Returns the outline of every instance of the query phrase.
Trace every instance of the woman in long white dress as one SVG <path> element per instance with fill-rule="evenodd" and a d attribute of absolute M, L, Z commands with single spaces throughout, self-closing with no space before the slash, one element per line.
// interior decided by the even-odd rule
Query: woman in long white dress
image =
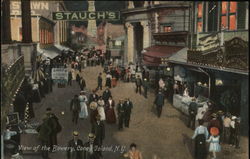
<path fill-rule="evenodd" d="M 88 100 L 86 96 L 82 90 L 79 96 L 80 105 L 81 109 L 79 113 L 79 118 L 84 119 L 86 119 L 88 117 L 88 113 L 87 104 L 86 104 Z"/>

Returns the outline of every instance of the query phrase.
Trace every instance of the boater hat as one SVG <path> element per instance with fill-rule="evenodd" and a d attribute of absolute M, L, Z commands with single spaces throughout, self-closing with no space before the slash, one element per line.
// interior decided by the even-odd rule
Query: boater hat
<path fill-rule="evenodd" d="M 73 131 L 73 136 L 78 136 L 80 134 L 76 131 Z"/>
<path fill-rule="evenodd" d="M 89 133 L 88 136 L 90 138 L 95 138 L 96 137 L 93 133 Z"/>

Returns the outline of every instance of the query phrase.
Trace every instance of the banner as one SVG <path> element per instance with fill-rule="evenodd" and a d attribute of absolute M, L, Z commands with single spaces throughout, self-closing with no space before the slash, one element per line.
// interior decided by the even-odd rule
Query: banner
<path fill-rule="evenodd" d="M 55 83 L 66 84 L 68 80 L 68 70 L 65 68 L 52 68 L 52 78 Z"/>
<path fill-rule="evenodd" d="M 53 20 L 58 20 L 75 21 L 79 21 L 96 20 L 104 20 L 113 21 L 120 20 L 120 12 L 118 11 L 92 11 L 94 12 L 85 11 L 79 12 L 81 11 L 77 11 L 73 12 L 53 12 L 52 15 Z"/>

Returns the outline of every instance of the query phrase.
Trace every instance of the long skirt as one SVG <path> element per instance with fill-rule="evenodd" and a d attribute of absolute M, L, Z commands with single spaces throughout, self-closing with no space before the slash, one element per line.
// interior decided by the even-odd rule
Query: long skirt
<path fill-rule="evenodd" d="M 206 139 L 204 134 L 200 134 L 196 136 L 195 141 L 195 159 L 205 159 L 207 154 L 206 147 Z"/>
<path fill-rule="evenodd" d="M 107 123 L 114 124 L 112 123 L 116 123 L 116 116 L 113 108 L 110 108 L 106 109 L 106 113 L 105 111 L 106 115 L 106 119 Z"/>
<path fill-rule="evenodd" d="M 79 118 L 87 118 L 88 117 L 88 113 L 87 106 L 85 102 L 80 102 L 80 105 L 81 109 L 79 113 Z"/>

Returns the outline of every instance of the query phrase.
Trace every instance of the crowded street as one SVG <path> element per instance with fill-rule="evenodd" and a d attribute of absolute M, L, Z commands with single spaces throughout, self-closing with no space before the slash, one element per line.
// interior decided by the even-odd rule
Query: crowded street
<path fill-rule="evenodd" d="M 61 0 L 55 1 L 17 0 L 1 0 L 1 60 L 1 159 L 245 159 L 249 158 L 249 41 L 248 32 L 249 14 L 248 1 L 113 1 L 73 1 Z"/>

